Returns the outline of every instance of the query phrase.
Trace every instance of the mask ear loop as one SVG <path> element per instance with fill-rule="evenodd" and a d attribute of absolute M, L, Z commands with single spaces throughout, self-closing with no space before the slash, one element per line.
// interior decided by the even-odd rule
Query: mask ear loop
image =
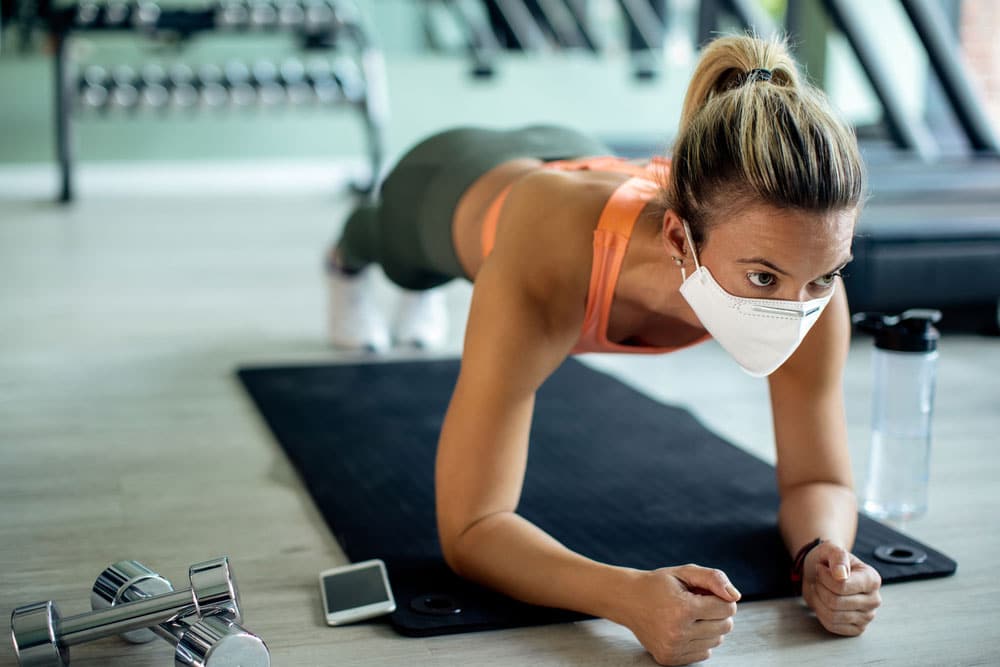
<path fill-rule="evenodd" d="M 701 268 L 689 228 L 687 220 L 682 221 L 687 241 L 691 249 L 692 257 L 696 267 L 696 271 Z M 686 280 L 687 277 L 685 269 L 681 266 L 682 278 Z"/>

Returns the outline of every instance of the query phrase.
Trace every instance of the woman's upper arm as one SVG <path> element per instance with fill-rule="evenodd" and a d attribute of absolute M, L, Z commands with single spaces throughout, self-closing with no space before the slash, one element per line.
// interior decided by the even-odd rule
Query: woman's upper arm
<path fill-rule="evenodd" d="M 494 252 L 477 273 L 467 324 L 460 373 L 444 421 L 438 445 L 435 475 L 436 505 L 439 535 L 446 558 L 457 539 L 470 525 L 493 513 L 516 510 L 523 482 L 535 391 L 573 349 L 583 320 L 583 306 L 571 308 L 573 288 L 566 285 L 552 252 L 546 252 L 546 245 L 559 240 L 545 236 L 557 233 L 558 222 L 540 233 L 538 219 L 550 224 L 536 197 L 518 197 L 502 212 Z M 524 187 L 540 188 L 537 182 Z"/>
<path fill-rule="evenodd" d="M 769 379 L 777 454 L 777 469 L 779 490 L 810 482 L 827 482 L 851 487 L 852 481 L 843 398 L 842 376 L 850 342 L 850 319 L 843 282 L 839 278 L 837 290 L 824 312 L 793 355 Z"/>

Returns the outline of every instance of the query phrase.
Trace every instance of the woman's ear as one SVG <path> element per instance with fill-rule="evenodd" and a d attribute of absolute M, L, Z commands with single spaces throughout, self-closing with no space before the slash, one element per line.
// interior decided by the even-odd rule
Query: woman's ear
<path fill-rule="evenodd" d="M 685 261 L 688 257 L 689 251 L 689 246 L 683 225 L 682 219 L 672 210 L 667 209 L 664 214 L 662 222 L 661 235 L 664 247 L 666 251 L 671 258 L 678 258 Z"/>

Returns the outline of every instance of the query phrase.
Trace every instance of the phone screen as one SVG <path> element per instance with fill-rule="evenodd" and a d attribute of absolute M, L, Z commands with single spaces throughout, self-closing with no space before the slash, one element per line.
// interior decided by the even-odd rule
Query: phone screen
<path fill-rule="evenodd" d="M 326 612 L 330 614 L 358 607 L 385 602 L 389 600 L 380 568 L 375 565 L 362 568 L 329 575 L 323 577 L 323 583 L 327 604 Z"/>

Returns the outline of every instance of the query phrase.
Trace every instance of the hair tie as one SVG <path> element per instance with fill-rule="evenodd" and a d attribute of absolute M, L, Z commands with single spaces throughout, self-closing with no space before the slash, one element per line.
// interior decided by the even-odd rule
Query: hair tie
<path fill-rule="evenodd" d="M 759 80 L 764 81 L 769 81 L 772 77 L 772 71 L 764 68 L 756 68 L 751 70 L 747 73 L 746 80 L 751 81 Z"/>

